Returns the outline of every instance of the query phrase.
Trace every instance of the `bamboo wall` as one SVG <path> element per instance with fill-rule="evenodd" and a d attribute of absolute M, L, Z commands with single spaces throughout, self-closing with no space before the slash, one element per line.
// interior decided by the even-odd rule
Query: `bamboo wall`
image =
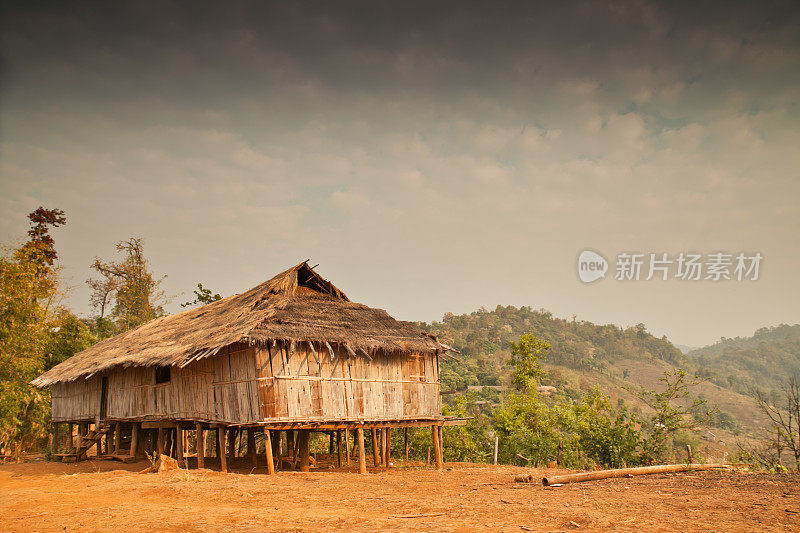
<path fill-rule="evenodd" d="M 308 421 L 382 420 L 427 419 L 440 416 L 438 361 L 436 356 L 376 352 L 371 360 L 363 355 L 349 355 L 342 349 L 318 344 L 277 342 L 268 346 L 231 345 L 216 355 L 191 364 L 185 368 L 171 367 L 170 381 L 156 385 L 154 367 L 139 367 L 116 370 L 107 375 L 106 418 L 114 420 L 194 420 L 234 424 L 250 424 L 268 421 L 303 422 Z M 89 379 L 53 385 L 53 421 L 93 420 L 100 410 L 101 377 L 95 375 Z"/>

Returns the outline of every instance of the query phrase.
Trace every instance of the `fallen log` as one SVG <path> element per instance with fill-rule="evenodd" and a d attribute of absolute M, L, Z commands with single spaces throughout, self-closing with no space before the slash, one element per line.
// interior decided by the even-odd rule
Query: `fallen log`
<path fill-rule="evenodd" d="M 542 484 L 545 486 L 597 480 L 622 477 L 663 473 L 672 473 L 679 472 L 708 470 L 728 468 L 732 468 L 732 465 L 720 464 L 674 464 L 672 465 L 661 465 L 596 471 L 580 473 L 548 476 L 542 478 Z M 532 479 L 532 476 L 518 476 L 514 479 L 521 478 Z M 520 482 L 524 479 L 518 479 Z"/>

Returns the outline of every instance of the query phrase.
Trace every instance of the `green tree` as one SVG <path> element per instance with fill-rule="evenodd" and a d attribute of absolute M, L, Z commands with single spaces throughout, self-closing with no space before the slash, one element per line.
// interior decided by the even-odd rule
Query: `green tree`
<path fill-rule="evenodd" d="M 15 454 L 42 441 L 46 435 L 49 412 L 49 393 L 34 388 L 28 383 L 48 368 L 47 348 L 60 312 L 56 304 L 59 296 L 57 270 L 53 265 L 57 255 L 48 229 L 62 225 L 66 222 L 63 212 L 57 209 L 48 210 L 41 207 L 29 215 L 31 223 L 30 240 L 17 249 L 5 249 L 0 255 L 0 451 Z"/>
<path fill-rule="evenodd" d="M 203 287 L 202 283 L 197 283 L 197 289 L 193 291 L 195 298 L 193 301 L 186 302 L 181 304 L 182 307 L 188 307 L 196 305 L 205 305 L 222 299 L 221 295 L 217 293 L 213 293 L 210 289 Z"/>
<path fill-rule="evenodd" d="M 651 390 L 641 390 L 639 396 L 654 412 L 649 421 L 649 435 L 643 442 L 643 455 L 648 462 L 661 461 L 668 459 L 667 452 L 671 437 L 679 430 L 693 427 L 708 420 L 712 415 L 711 411 L 704 409 L 707 401 L 702 397 L 695 397 L 690 389 L 701 381 L 688 378 L 686 372 L 681 369 L 666 371 L 659 380 L 663 389 L 659 392 Z"/>
<path fill-rule="evenodd" d="M 534 389 L 544 375 L 544 371 L 540 364 L 540 357 L 545 357 L 551 345 L 537 338 L 531 333 L 526 333 L 520 337 L 517 343 L 510 342 L 511 358 L 509 363 L 512 368 L 512 375 L 514 387 L 519 391 L 526 391 L 533 386 Z"/>

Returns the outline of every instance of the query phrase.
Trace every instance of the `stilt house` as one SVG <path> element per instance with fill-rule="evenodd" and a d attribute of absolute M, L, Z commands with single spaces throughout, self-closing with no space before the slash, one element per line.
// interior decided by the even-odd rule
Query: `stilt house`
<path fill-rule="evenodd" d="M 388 463 L 388 428 L 431 426 L 437 465 L 441 465 L 441 411 L 439 391 L 439 359 L 449 348 L 411 323 L 395 320 L 384 311 L 353 302 L 304 262 L 241 294 L 170 316 L 162 317 L 94 345 L 60 364 L 31 382 L 37 387 L 52 387 L 52 422 L 70 424 L 68 454 L 78 459 L 85 448 L 110 430 L 115 437 L 115 452 L 120 455 L 123 440 L 129 443 L 130 456 L 135 456 L 143 433 L 160 452 L 171 437 L 180 461 L 187 455 L 185 431 L 193 431 L 198 465 L 203 467 L 205 431 L 216 431 L 217 452 L 223 469 L 233 443 L 225 441 L 248 430 L 248 452 L 255 459 L 254 436 L 264 436 L 269 471 L 282 451 L 274 439 L 287 430 L 288 454 L 307 470 L 309 431 L 325 431 L 341 440 L 341 430 L 356 430 L 363 472 L 363 430 L 372 430 L 374 460 Z M 78 444 L 72 443 L 72 424 L 78 424 Z M 381 431 L 384 450 L 377 451 L 377 430 Z"/>

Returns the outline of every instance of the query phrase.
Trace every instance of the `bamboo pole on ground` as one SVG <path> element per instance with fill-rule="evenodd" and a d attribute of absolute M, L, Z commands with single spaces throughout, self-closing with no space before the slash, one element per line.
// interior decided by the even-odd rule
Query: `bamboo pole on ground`
<path fill-rule="evenodd" d="M 434 449 L 434 454 L 436 466 L 436 470 L 441 470 L 443 466 L 442 451 L 440 446 L 439 431 L 439 425 L 431 425 L 432 439 L 432 445 Z"/>
<path fill-rule="evenodd" d="M 196 439 L 197 461 L 197 468 L 199 469 L 204 468 L 205 450 L 205 437 L 203 428 L 201 423 L 197 422 L 196 425 Z"/>
<path fill-rule="evenodd" d="M 361 428 L 357 428 L 356 433 L 358 444 L 359 468 L 359 474 L 367 474 L 366 461 L 364 440 L 363 429 Z"/>
<path fill-rule="evenodd" d="M 267 471 L 269 475 L 275 475 L 275 468 L 273 454 L 273 446 L 271 436 L 271 431 L 267 429 L 264 429 L 265 445 L 265 451 L 267 466 Z"/>
<path fill-rule="evenodd" d="M 670 473 L 690 471 L 700 471 L 727 468 L 731 468 L 731 465 L 719 464 L 673 464 L 671 465 L 661 465 L 596 471 L 580 473 L 549 476 L 542 478 L 542 484 L 546 486 L 622 477 L 663 473 Z M 527 482 L 533 479 L 533 474 L 515 476 L 515 481 Z"/>
<path fill-rule="evenodd" d="M 227 431 L 225 426 L 217 426 L 217 439 L 218 441 L 217 446 L 218 454 L 220 461 L 221 470 L 223 473 L 227 473 L 227 454 L 226 445 Z"/>
<path fill-rule="evenodd" d="M 377 467 L 380 465 L 380 458 L 378 436 L 378 431 L 376 428 L 372 428 L 371 431 L 372 441 L 373 461 L 373 465 Z"/>
<path fill-rule="evenodd" d="M 307 472 L 310 470 L 309 449 L 310 430 L 299 430 L 298 441 L 299 469 L 303 472 Z"/>

